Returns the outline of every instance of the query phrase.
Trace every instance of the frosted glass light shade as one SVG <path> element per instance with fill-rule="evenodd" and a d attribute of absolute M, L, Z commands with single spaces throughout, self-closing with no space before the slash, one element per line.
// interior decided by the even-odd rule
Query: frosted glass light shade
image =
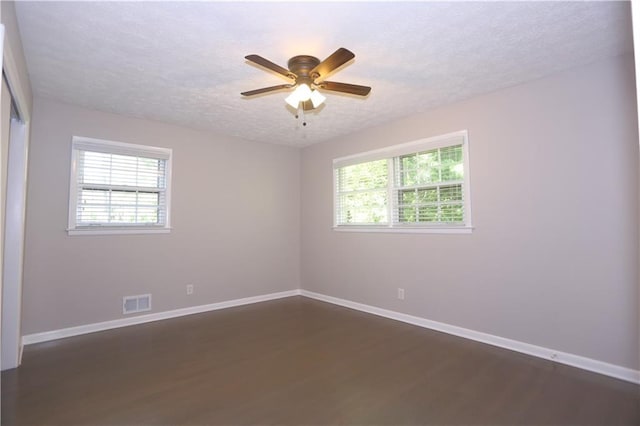
<path fill-rule="evenodd" d="M 296 95 L 295 90 L 294 92 L 290 94 L 287 98 L 285 98 L 286 103 L 290 105 L 292 108 L 297 109 L 300 101 Z"/>
<path fill-rule="evenodd" d="M 311 94 L 310 99 L 312 103 L 314 108 L 316 108 L 322 104 L 326 99 L 326 97 L 321 94 L 318 90 L 314 90 Z"/>
<path fill-rule="evenodd" d="M 310 87 L 306 84 L 301 84 L 295 89 L 294 93 L 297 94 L 299 101 L 305 101 L 309 100 L 312 94 Z"/>
<path fill-rule="evenodd" d="M 301 84 L 296 88 L 292 94 L 288 96 L 285 100 L 288 104 L 294 108 L 298 108 L 300 102 L 308 101 L 312 96 L 312 92 L 310 88 L 307 84 Z"/>

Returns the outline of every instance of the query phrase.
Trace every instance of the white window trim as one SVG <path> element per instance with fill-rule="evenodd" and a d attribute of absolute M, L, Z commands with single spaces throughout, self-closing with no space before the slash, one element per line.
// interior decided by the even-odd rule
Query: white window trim
<path fill-rule="evenodd" d="M 418 226 L 397 226 L 393 227 L 385 225 L 383 226 L 361 225 L 340 225 L 332 227 L 334 231 L 343 232 L 358 232 L 381 233 L 419 233 L 442 234 L 469 234 L 473 232 L 474 227 L 470 226 L 434 226 L 430 227 Z"/>
<path fill-rule="evenodd" d="M 338 158 L 333 160 L 333 230 L 341 232 L 405 233 L 461 234 L 469 234 L 473 232 L 470 187 L 469 144 L 467 129 L 438 136 L 427 138 Z M 338 202 L 337 193 L 338 168 L 365 162 L 386 159 L 391 162 L 394 157 L 448 146 L 456 144 L 451 140 L 463 139 L 462 145 L 464 173 L 463 183 L 465 214 L 465 223 L 460 225 L 447 225 L 439 224 L 431 225 L 394 223 L 391 212 L 393 203 L 389 202 L 389 223 L 381 225 L 339 225 L 337 211 Z M 393 178 L 389 176 L 388 191 L 389 195 L 388 199 L 392 201 Z"/>
<path fill-rule="evenodd" d="M 67 232 L 69 236 L 107 235 L 130 234 L 157 234 L 170 233 L 171 229 L 170 223 L 172 168 L 172 149 L 105 140 L 78 136 L 73 136 L 71 148 L 71 161 L 68 222 Z M 125 225 L 121 224 L 111 225 L 76 226 L 77 200 L 77 150 L 92 146 L 106 147 L 106 152 L 121 152 L 128 155 L 146 155 L 166 159 L 166 186 L 165 190 L 166 210 L 166 220 L 164 225 Z"/>

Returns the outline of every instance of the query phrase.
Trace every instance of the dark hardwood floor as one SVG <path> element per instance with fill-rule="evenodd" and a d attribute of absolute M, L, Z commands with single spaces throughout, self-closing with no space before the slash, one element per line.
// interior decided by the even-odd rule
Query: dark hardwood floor
<path fill-rule="evenodd" d="M 640 424 L 640 386 L 517 353 L 301 297 L 295 297 L 26 346 L 21 368 L 2 373 L 2 425 L 128 425 L 367 424 L 390 425 L 456 424 L 517 425 Z"/>

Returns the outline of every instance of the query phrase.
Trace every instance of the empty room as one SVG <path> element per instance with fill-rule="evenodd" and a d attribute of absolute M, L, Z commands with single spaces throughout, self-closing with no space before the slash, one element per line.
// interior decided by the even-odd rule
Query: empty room
<path fill-rule="evenodd" d="M 634 34 L 640 38 L 640 7 L 630 2 L 520 2 L 42 1 L 1 1 L 0 10 L 3 82 L 0 97 L 1 425 L 640 425 L 639 142 Z"/>

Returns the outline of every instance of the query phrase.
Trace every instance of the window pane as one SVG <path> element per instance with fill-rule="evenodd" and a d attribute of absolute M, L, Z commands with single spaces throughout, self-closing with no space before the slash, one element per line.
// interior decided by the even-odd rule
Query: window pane
<path fill-rule="evenodd" d="M 160 165 L 161 161 L 156 159 L 138 158 L 138 181 L 137 185 L 141 187 L 156 187 L 160 188 L 164 187 L 164 183 L 159 178 L 161 174 L 165 175 Z"/>
<path fill-rule="evenodd" d="M 453 185 L 451 186 L 446 186 L 440 187 L 440 201 L 462 201 L 462 185 Z"/>
<path fill-rule="evenodd" d="M 154 207 L 138 207 L 138 211 L 137 222 L 142 223 L 158 223 L 158 209 Z"/>
<path fill-rule="evenodd" d="M 440 160 L 443 166 L 449 164 L 462 162 L 462 148 L 461 144 L 456 146 L 446 147 L 440 149 Z"/>
<path fill-rule="evenodd" d="M 130 186 L 137 186 L 137 158 L 135 157 L 119 155 L 112 155 L 111 178 L 111 185 Z"/>
<path fill-rule="evenodd" d="M 136 201 L 136 192 L 130 191 L 112 191 L 111 196 L 111 203 L 115 205 L 134 205 L 135 207 Z"/>
<path fill-rule="evenodd" d="M 399 210 L 399 221 L 402 222 L 416 222 L 416 211 L 415 207 L 405 207 L 401 206 Z"/>
<path fill-rule="evenodd" d="M 136 223 L 136 206 L 112 206 L 111 211 L 110 218 L 110 222 L 115 223 L 125 223 L 127 224 Z"/>
<path fill-rule="evenodd" d="M 388 210 L 387 206 L 388 164 L 387 160 L 376 160 L 339 168 L 337 173 L 338 209 L 337 219 L 339 224 L 374 224 L 387 222 Z"/>
<path fill-rule="evenodd" d="M 79 159 L 79 179 L 80 183 L 106 184 L 110 184 L 110 154 L 94 152 L 82 152 Z"/>
<path fill-rule="evenodd" d="M 427 168 L 440 166 L 439 165 L 438 150 L 433 150 L 429 151 L 423 152 L 417 154 L 417 159 L 418 167 L 423 168 L 427 167 Z"/>
<path fill-rule="evenodd" d="M 138 204 L 141 205 L 148 205 L 155 206 L 159 205 L 159 193 L 141 192 L 139 193 L 138 194 Z"/>
<path fill-rule="evenodd" d="M 418 171 L 414 170 L 406 170 L 401 173 L 402 178 L 401 183 L 402 186 L 411 186 L 415 185 L 419 182 Z"/>
<path fill-rule="evenodd" d="M 441 222 L 463 222 L 463 210 L 462 205 L 456 204 L 451 205 L 441 205 Z"/>
<path fill-rule="evenodd" d="M 368 192 L 349 193 L 341 195 L 339 202 L 340 204 L 340 211 L 339 224 L 370 224 L 383 223 L 387 222 L 387 195 L 386 191 L 370 191 Z"/>
<path fill-rule="evenodd" d="M 109 191 L 103 190 L 83 189 L 85 190 L 81 190 L 79 199 L 81 205 L 86 204 L 98 204 L 107 205 L 109 202 Z"/>
<path fill-rule="evenodd" d="M 417 162 L 417 158 L 415 154 L 410 154 L 412 155 L 408 155 L 400 157 L 401 165 L 402 169 L 407 170 L 415 170 L 416 168 Z"/>
<path fill-rule="evenodd" d="M 338 172 L 339 187 L 339 191 L 343 192 L 348 191 L 382 188 L 386 187 L 387 183 L 387 160 L 375 161 L 357 164 L 340 168 Z"/>
<path fill-rule="evenodd" d="M 438 213 L 438 205 L 433 205 L 431 206 L 423 206 L 418 208 L 418 218 L 417 222 L 439 222 Z"/>
<path fill-rule="evenodd" d="M 438 200 L 438 189 L 436 188 L 430 188 L 428 189 L 418 189 L 417 192 L 417 198 L 418 202 L 422 203 L 433 202 L 437 202 Z"/>
<path fill-rule="evenodd" d="M 444 182 L 452 180 L 461 180 L 463 177 L 463 157 L 462 144 L 457 146 L 447 147 L 399 157 L 398 167 L 401 169 L 398 172 L 400 186 L 407 186 L 422 185 L 432 183 Z"/>
<path fill-rule="evenodd" d="M 94 205 L 83 205 L 78 208 L 77 217 L 77 221 L 83 223 L 101 223 L 109 221 L 109 207 L 105 205 L 106 206 Z"/>
<path fill-rule="evenodd" d="M 418 169 L 417 174 L 418 178 L 417 184 L 425 184 L 433 182 L 437 182 L 440 180 L 438 154 L 437 150 L 417 154 L 418 162 Z"/>
<path fill-rule="evenodd" d="M 453 180 L 453 176 L 449 167 L 444 167 L 442 168 L 441 169 L 441 181 L 448 181 Z"/>
<path fill-rule="evenodd" d="M 462 181 L 464 177 L 464 170 L 462 145 L 455 145 L 398 157 L 394 163 L 399 169 L 397 173 L 398 196 L 397 217 L 399 222 L 410 223 L 430 222 L 435 223 L 463 222 L 464 211 L 462 207 L 463 195 L 463 189 L 462 184 L 442 184 L 447 182 Z M 401 189 L 404 187 L 411 187 L 411 189 Z"/>
<path fill-rule="evenodd" d="M 81 153 L 79 165 L 80 170 L 79 179 L 79 183 L 90 184 L 95 184 L 160 188 L 165 188 L 164 176 L 165 172 L 164 167 L 164 160 L 86 151 Z"/>
<path fill-rule="evenodd" d="M 403 191 L 400 191 L 400 200 L 399 200 L 401 204 L 411 204 L 416 202 L 416 190 L 407 190 Z"/>

